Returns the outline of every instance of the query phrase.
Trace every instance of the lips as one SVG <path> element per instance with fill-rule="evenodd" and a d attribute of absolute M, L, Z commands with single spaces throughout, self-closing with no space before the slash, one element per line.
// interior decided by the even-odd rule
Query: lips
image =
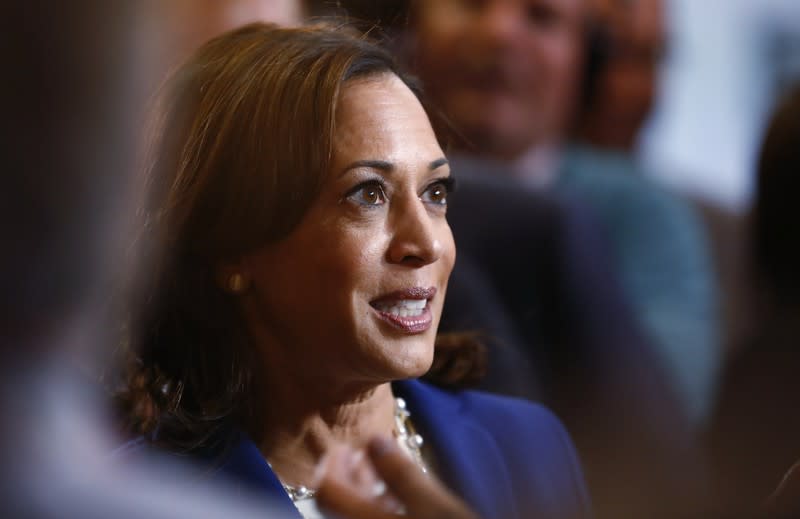
<path fill-rule="evenodd" d="M 392 292 L 370 302 L 377 315 L 382 321 L 403 332 L 411 334 L 421 333 L 429 329 L 432 324 L 432 317 L 429 303 L 436 293 L 436 288 L 413 287 L 408 289 Z"/>

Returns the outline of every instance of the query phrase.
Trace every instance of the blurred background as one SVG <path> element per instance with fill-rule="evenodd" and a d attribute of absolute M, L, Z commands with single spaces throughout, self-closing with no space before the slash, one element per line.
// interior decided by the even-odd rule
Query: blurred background
<path fill-rule="evenodd" d="M 800 453 L 800 283 L 798 279 L 800 219 L 795 210 L 800 134 L 796 97 L 800 76 L 800 1 L 786 0 L 152 0 L 121 11 L 82 0 L 74 9 L 10 1 L 3 6 L 4 98 L 10 106 L 3 124 L 3 302 L 3 406 L 9 415 L 19 416 L 21 398 L 28 404 L 24 419 L 3 422 L 4 496 L 21 484 L 13 468 L 31 461 L 17 443 L 32 430 L 52 432 L 27 438 L 29 452 L 78 437 L 87 444 L 86 434 L 50 425 L 92 414 L 91 427 L 108 432 L 99 390 L 88 383 L 90 373 L 105 370 L 114 343 L 114 323 L 107 306 L 132 244 L 127 240 L 141 187 L 137 182 L 136 159 L 141 113 L 167 72 L 207 39 L 253 20 L 290 25 L 333 19 L 357 26 L 390 48 L 420 81 L 437 126 L 460 184 L 449 213 L 459 252 L 442 324 L 444 331 L 478 331 L 487 338 L 491 365 L 482 389 L 543 401 L 559 415 L 576 441 L 599 517 L 746 517 L 755 515 Z M 69 465 L 76 452 L 100 458 L 109 438 L 79 451 L 36 456 L 35 464 Z M 13 500 L 30 503 L 40 499 L 36 470 L 30 469 L 31 493 L 17 492 Z"/>

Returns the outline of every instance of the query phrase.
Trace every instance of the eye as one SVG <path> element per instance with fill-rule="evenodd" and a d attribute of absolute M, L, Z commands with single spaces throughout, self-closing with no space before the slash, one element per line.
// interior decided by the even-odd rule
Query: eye
<path fill-rule="evenodd" d="M 443 206 L 447 204 L 447 197 L 451 189 L 451 182 L 449 178 L 447 179 L 439 180 L 428 186 L 422 194 L 421 199 L 424 202 Z"/>
<path fill-rule="evenodd" d="M 383 185 L 378 180 L 371 180 L 360 184 L 351 189 L 346 196 L 348 200 L 363 206 L 377 206 L 385 204 L 387 199 Z"/>

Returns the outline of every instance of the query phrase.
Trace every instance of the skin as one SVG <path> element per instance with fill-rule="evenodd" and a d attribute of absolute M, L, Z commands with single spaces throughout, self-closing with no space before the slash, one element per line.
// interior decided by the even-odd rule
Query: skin
<path fill-rule="evenodd" d="M 640 130 L 651 110 L 656 93 L 657 69 L 666 38 L 664 27 L 664 7 L 661 0 L 641 0 L 627 4 L 602 0 L 591 0 L 592 8 L 595 14 L 608 29 L 613 50 L 598 81 L 595 101 L 589 113 L 585 114 L 580 131 L 583 137 L 594 145 L 606 148 L 628 151 L 633 149 Z"/>
<path fill-rule="evenodd" d="M 448 518 L 453 519 L 478 519 L 476 515 L 459 499 L 452 494 L 435 478 L 419 471 L 415 464 L 398 447 L 394 440 L 375 438 L 369 443 L 365 452 L 356 451 L 343 445 L 332 450 L 321 463 L 317 471 L 318 485 L 317 499 L 320 506 L 333 515 L 350 519 L 383 519 L 396 518 L 399 510 L 405 510 L 405 516 L 420 519 Z M 386 492 L 376 497 L 373 486 L 379 480 L 385 482 Z"/>
<path fill-rule="evenodd" d="M 270 407 L 266 412 L 268 442 L 260 447 L 284 482 L 309 485 L 316 464 L 332 445 L 344 443 L 360 449 L 373 437 L 392 435 L 394 402 L 389 381 L 420 376 L 430 367 L 437 328 L 449 276 L 455 260 L 455 246 L 446 218 L 446 179 L 450 172 L 425 112 L 413 94 L 394 74 L 354 80 L 344 86 L 337 108 L 332 167 L 320 194 L 298 226 L 284 240 L 264 246 L 233 267 L 243 274 L 250 288 L 239 299 L 249 330 L 263 353 Z M 401 330 L 382 319 L 371 303 L 385 294 L 412 287 L 434 288 L 436 293 L 429 302 L 431 326 L 417 334 Z"/>
<path fill-rule="evenodd" d="M 415 3 L 412 45 L 413 63 L 426 88 L 469 141 L 472 151 L 502 159 L 515 159 L 535 145 L 549 145 L 565 132 L 575 95 L 582 56 L 581 41 L 583 0 L 427 0 Z"/>

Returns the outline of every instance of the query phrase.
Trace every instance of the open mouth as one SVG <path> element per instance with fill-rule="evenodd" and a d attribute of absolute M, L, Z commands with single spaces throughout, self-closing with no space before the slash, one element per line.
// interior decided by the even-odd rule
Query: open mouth
<path fill-rule="evenodd" d="M 395 328 L 406 333 L 420 333 L 429 329 L 432 324 L 432 317 L 430 309 L 430 301 L 436 294 L 436 288 L 414 288 L 391 293 L 374 300 L 370 304 L 375 310 L 378 317 L 383 321 Z"/>
<path fill-rule="evenodd" d="M 402 300 L 387 302 L 378 302 L 372 305 L 374 308 L 380 312 L 389 314 L 395 317 L 400 317 L 404 318 L 409 317 L 417 317 L 422 315 L 428 303 L 427 299 L 418 300 L 414 299 L 404 299 Z"/>

